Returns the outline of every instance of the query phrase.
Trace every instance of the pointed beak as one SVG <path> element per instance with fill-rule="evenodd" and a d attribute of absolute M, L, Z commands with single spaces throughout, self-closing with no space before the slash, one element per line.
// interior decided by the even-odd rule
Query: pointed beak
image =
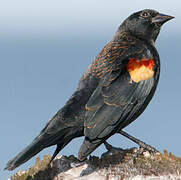
<path fill-rule="evenodd" d="M 152 23 L 154 23 L 158 25 L 159 26 L 163 25 L 164 23 L 174 18 L 175 17 L 163 14 L 158 14 L 158 15 L 152 18 Z"/>

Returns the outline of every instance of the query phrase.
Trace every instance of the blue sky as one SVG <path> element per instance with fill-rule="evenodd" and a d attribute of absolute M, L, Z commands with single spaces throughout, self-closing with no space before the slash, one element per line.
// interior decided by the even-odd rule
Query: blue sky
<path fill-rule="evenodd" d="M 165 24 L 162 29 L 156 44 L 161 60 L 161 74 L 160 81 L 155 96 L 146 110 L 135 122 L 128 126 L 125 130 L 160 150 L 166 149 L 176 155 L 181 156 L 180 131 L 181 124 L 180 117 L 181 98 L 180 95 L 181 90 L 180 71 L 181 63 L 180 59 L 181 25 L 181 17 L 180 8 L 181 4 L 179 0 L 153 2 L 153 1 L 136 0 L 132 2 L 123 2 L 119 0 L 111 0 L 87 1 L 79 0 L 75 1 L 71 0 L 63 1 L 34 0 L 28 1 L 19 0 L 13 1 L 7 0 L 1 3 L 0 20 L 0 89 L 0 117 L 1 121 L 0 134 L 1 147 L 0 179 L 7 179 L 19 169 L 25 169 L 34 163 L 36 157 L 41 157 L 45 154 L 52 154 L 55 147 L 46 149 L 33 158 L 24 165 L 12 172 L 2 170 L 5 166 L 6 162 L 14 156 L 33 140 L 47 122 L 65 103 L 74 91 L 81 76 L 93 59 L 103 47 L 107 41 L 109 41 L 119 25 L 127 16 L 136 11 L 147 8 L 155 9 L 163 13 L 177 17 Z M 76 155 L 83 139 L 80 138 L 73 141 L 58 154 L 66 155 Z M 137 145 L 124 138 L 119 135 L 115 135 L 109 139 L 110 143 L 116 146 L 120 146 L 125 148 Z M 102 146 L 92 154 L 99 155 L 105 152 L 105 148 Z"/>

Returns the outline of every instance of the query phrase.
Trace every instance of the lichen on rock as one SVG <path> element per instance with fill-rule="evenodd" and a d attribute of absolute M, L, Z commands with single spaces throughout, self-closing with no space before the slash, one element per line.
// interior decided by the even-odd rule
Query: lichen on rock
<path fill-rule="evenodd" d="M 72 179 L 81 180 L 102 179 L 110 180 L 108 179 L 123 180 L 133 180 L 149 178 L 159 179 L 162 177 L 166 177 L 166 179 L 181 179 L 181 158 L 175 156 L 165 150 L 163 154 L 159 153 L 155 154 L 150 153 L 150 152 L 135 148 L 130 148 L 132 149 L 127 149 L 122 152 L 110 153 L 106 153 L 100 158 L 92 156 L 87 160 L 83 162 L 79 162 L 78 159 L 73 156 L 72 155 L 68 157 L 64 156 L 58 156 L 50 165 L 49 162 L 52 156 L 48 155 L 44 156 L 43 159 L 37 158 L 35 165 L 31 167 L 25 171 L 18 171 L 15 175 L 11 177 L 11 180 L 68 180 Z"/>

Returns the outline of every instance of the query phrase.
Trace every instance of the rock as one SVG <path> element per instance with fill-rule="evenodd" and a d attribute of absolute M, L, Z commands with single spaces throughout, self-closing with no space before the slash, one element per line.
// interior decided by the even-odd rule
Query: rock
<path fill-rule="evenodd" d="M 15 175 L 11 177 L 11 180 L 72 180 L 110 180 L 142 180 L 173 179 L 181 179 L 181 158 L 177 157 L 166 151 L 162 154 L 157 153 L 155 155 L 150 152 L 146 151 L 141 151 L 136 148 L 132 148 L 120 152 L 112 153 L 111 154 L 107 153 L 100 158 L 94 156 L 83 162 L 79 162 L 78 159 L 73 156 L 65 157 L 67 156 L 58 156 L 49 166 L 49 161 L 52 157 L 49 155 L 44 156 L 43 159 L 37 158 L 36 162 L 34 166 L 25 171 L 18 171 Z"/>

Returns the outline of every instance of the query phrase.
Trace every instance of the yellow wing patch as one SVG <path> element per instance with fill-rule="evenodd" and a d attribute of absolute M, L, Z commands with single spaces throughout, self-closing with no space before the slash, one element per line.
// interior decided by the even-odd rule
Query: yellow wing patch
<path fill-rule="evenodd" d="M 154 65 L 154 60 L 152 59 L 146 59 L 142 58 L 141 60 L 136 60 L 135 58 L 131 58 L 128 63 L 127 68 L 128 72 L 129 72 L 131 79 L 131 83 L 132 81 L 137 82 L 139 82 L 143 80 L 146 80 L 153 77 L 154 75 L 154 69 L 153 71 Z"/>

